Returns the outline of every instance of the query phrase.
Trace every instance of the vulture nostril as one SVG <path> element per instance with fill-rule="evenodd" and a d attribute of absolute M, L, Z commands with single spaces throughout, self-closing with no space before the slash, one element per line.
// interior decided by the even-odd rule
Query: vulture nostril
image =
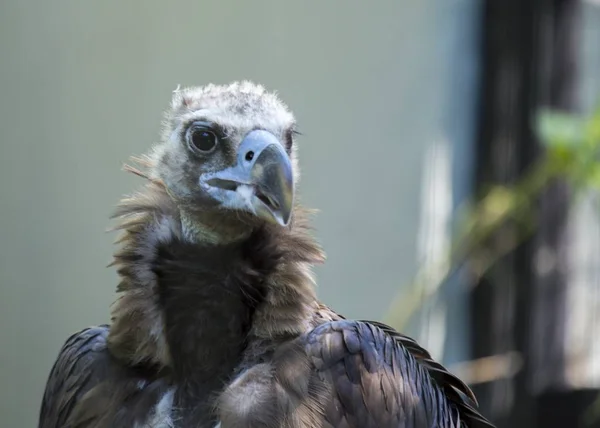
<path fill-rule="evenodd" d="M 252 160 L 254 156 L 254 152 L 252 151 L 250 151 L 246 153 L 245 158 L 247 161 L 251 161 Z"/>

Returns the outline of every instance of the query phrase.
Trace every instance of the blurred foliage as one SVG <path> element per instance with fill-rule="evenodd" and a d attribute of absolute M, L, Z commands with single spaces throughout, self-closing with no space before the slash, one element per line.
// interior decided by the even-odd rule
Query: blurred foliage
<path fill-rule="evenodd" d="M 592 115 L 585 117 L 552 110 L 541 110 L 534 125 L 537 135 L 545 149 L 537 162 L 516 182 L 510 185 L 493 184 L 489 186 L 478 201 L 465 204 L 459 211 L 457 218 L 459 227 L 453 232 L 452 243 L 445 255 L 431 264 L 420 267 L 412 283 L 403 289 L 394 300 L 385 319 L 388 324 L 401 331 L 406 329 L 409 321 L 428 299 L 435 295 L 448 278 L 465 265 L 475 275 L 474 282 L 502 257 L 510 252 L 535 232 L 538 209 L 538 197 L 555 180 L 564 180 L 569 183 L 574 198 L 591 190 L 600 191 L 600 106 Z"/>

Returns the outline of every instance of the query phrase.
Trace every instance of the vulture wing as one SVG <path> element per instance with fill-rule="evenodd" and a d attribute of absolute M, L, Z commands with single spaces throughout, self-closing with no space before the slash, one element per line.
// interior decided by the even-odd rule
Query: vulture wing
<path fill-rule="evenodd" d="M 327 422 L 334 428 L 354 427 L 369 428 L 402 427 L 406 428 L 453 427 L 467 427 L 488 428 L 494 426 L 477 412 L 475 398 L 470 389 L 460 380 L 431 359 L 430 355 L 413 340 L 382 324 L 368 321 L 356 321 L 340 320 L 320 325 L 305 336 L 305 349 L 311 361 L 316 367 L 318 377 L 331 389 L 332 399 L 324 410 Z"/>
<path fill-rule="evenodd" d="M 159 378 L 153 378 L 152 373 L 146 370 L 125 367 L 110 354 L 107 347 L 108 326 L 103 325 L 98 327 L 87 328 L 71 336 L 63 346 L 49 376 L 46 386 L 40 413 L 39 428 L 55 428 L 130 427 L 147 420 L 149 416 L 161 417 L 153 408 L 161 397 L 168 397 L 168 386 Z"/>

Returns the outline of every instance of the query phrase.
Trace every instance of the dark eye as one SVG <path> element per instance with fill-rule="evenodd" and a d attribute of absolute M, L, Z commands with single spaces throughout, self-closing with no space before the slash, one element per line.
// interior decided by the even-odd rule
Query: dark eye
<path fill-rule="evenodd" d="M 187 138 L 188 144 L 191 149 L 204 153 L 211 152 L 216 146 L 218 142 L 218 139 L 215 133 L 208 127 L 204 125 L 192 125 L 189 129 L 187 133 Z"/>

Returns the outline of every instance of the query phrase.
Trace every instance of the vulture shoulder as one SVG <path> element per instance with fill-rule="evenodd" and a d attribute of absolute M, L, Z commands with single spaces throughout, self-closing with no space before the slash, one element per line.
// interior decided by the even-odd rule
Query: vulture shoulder
<path fill-rule="evenodd" d="M 149 417 L 156 422 L 145 426 L 154 427 L 167 427 L 169 416 L 160 414 L 160 404 L 164 405 L 166 400 L 172 399 L 172 395 L 167 384 L 151 370 L 144 368 L 134 368 L 123 365 L 111 355 L 107 347 L 109 328 L 106 324 L 101 326 L 87 328 L 69 337 L 59 352 L 58 358 L 52 368 L 46 385 L 39 416 L 39 428 L 130 427 L 140 423 L 148 423 Z"/>
<path fill-rule="evenodd" d="M 477 403 L 471 390 L 459 379 L 433 360 L 427 351 L 421 347 L 412 339 L 383 324 L 369 321 L 338 320 L 322 324 L 306 334 L 303 339 L 305 351 L 318 376 L 330 390 L 331 398 L 323 410 L 327 421 L 332 427 L 407 427 L 475 427 L 488 428 L 494 426 L 476 411 Z"/>

